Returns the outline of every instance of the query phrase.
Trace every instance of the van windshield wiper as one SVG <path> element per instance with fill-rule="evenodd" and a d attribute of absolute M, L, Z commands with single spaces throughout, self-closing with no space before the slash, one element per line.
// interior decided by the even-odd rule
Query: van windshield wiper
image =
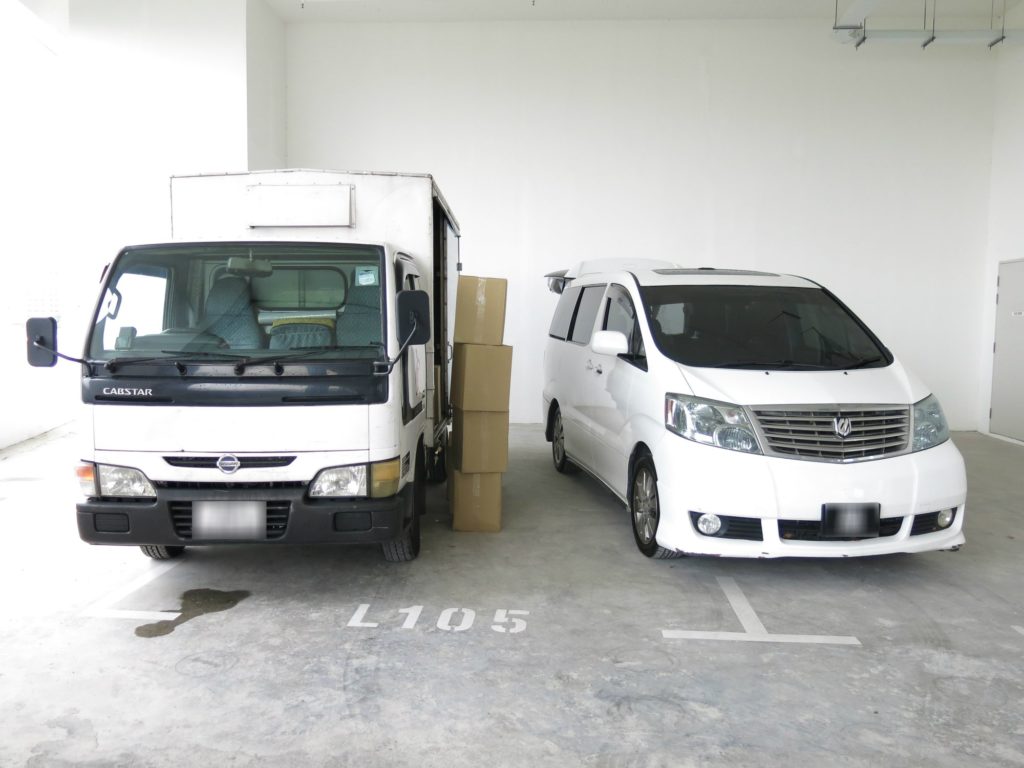
<path fill-rule="evenodd" d="M 754 360 L 750 361 L 740 361 L 721 363 L 709 367 L 716 368 L 739 368 L 762 369 L 795 369 L 818 370 L 826 370 L 831 367 L 817 364 L 802 363 L 791 360 L 777 360 L 773 361 Z"/>
<path fill-rule="evenodd" d="M 873 357 L 860 360 L 850 365 L 843 367 L 843 370 L 851 370 L 865 367 L 874 363 L 881 361 L 883 358 L 880 356 Z"/>

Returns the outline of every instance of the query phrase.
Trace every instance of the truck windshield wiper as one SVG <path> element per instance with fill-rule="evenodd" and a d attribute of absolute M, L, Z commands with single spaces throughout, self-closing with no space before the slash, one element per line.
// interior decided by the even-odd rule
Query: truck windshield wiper
<path fill-rule="evenodd" d="M 284 351 L 279 354 L 265 356 L 250 356 L 239 359 L 235 366 L 235 372 L 240 375 L 249 365 L 272 365 L 276 375 L 281 375 L 283 371 L 282 364 L 297 360 L 312 359 L 324 362 L 347 362 L 358 361 L 362 359 L 339 356 L 344 350 L 359 349 L 380 349 L 382 345 L 367 345 L 363 346 L 329 347 L 311 348 L 290 352 Z M 366 358 L 367 363 L 372 363 L 372 359 Z M 336 353 L 328 356 L 324 353 Z"/>
<path fill-rule="evenodd" d="M 246 359 L 244 356 L 221 352 L 196 351 L 186 352 L 179 350 L 160 350 L 160 355 L 133 357 L 121 357 L 108 360 L 103 363 L 105 369 L 113 373 L 121 365 L 152 363 L 157 362 L 165 362 L 173 364 L 178 368 L 179 373 L 184 373 L 184 364 L 192 361 L 197 357 L 202 357 L 204 361 L 233 362 Z"/>

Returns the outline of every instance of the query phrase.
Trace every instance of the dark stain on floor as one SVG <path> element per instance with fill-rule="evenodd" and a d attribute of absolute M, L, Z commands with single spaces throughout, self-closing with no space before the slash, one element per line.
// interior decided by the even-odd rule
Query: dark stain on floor
<path fill-rule="evenodd" d="M 186 622 L 203 615 L 228 610 L 236 606 L 252 593 L 245 591 L 225 591 L 204 588 L 188 590 L 181 597 L 182 602 L 181 613 L 177 618 L 138 626 L 135 630 L 136 636 L 146 638 L 158 637 L 167 635 Z"/>

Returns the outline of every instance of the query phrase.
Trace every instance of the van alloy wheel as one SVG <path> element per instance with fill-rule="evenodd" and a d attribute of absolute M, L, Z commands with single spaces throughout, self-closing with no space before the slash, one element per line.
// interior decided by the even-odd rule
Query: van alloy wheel
<path fill-rule="evenodd" d="M 556 405 L 552 419 L 552 457 L 554 466 L 557 471 L 561 473 L 568 474 L 575 472 L 577 468 L 567 456 L 565 451 L 564 432 L 563 424 L 560 410 Z"/>
<path fill-rule="evenodd" d="M 654 540 L 659 518 L 658 501 L 653 474 L 648 467 L 644 466 L 637 472 L 633 487 L 633 506 L 634 524 L 639 541 L 643 546 L 649 546 Z"/>
<path fill-rule="evenodd" d="M 657 541 L 657 534 L 661 519 L 661 514 L 656 471 L 650 454 L 642 454 L 634 465 L 630 496 L 630 514 L 634 538 L 640 552 L 647 557 L 658 559 L 667 559 L 680 557 L 681 553 L 660 546 Z"/>

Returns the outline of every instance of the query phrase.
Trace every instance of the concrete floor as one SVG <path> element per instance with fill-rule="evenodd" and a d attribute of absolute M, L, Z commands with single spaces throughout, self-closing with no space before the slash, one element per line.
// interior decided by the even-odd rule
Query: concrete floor
<path fill-rule="evenodd" d="M 539 427 L 512 427 L 512 462 L 504 485 L 505 529 L 501 534 L 453 533 L 441 489 L 431 493 L 422 555 L 411 565 L 386 564 L 376 548 L 248 547 L 192 550 L 171 565 L 151 562 L 135 549 L 87 546 L 78 540 L 73 516 L 75 439 L 67 430 L 0 453 L 0 724 L 0 766 L 797 766 L 1024 766 L 1024 525 L 1024 448 L 970 433 L 955 436 L 970 473 L 966 546 L 962 551 L 839 561 L 646 560 L 635 551 L 625 510 L 592 479 L 556 475 Z M 741 615 L 775 635 L 830 636 L 835 643 L 666 639 L 662 630 L 742 633 Z"/>

